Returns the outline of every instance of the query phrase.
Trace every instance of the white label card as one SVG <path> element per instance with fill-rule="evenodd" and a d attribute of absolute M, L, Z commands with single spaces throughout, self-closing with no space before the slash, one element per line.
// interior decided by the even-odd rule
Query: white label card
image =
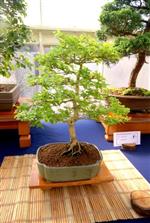
<path fill-rule="evenodd" d="M 114 147 L 118 146 L 122 146 L 120 145 L 130 143 L 135 143 L 136 145 L 140 145 L 141 141 L 141 132 L 139 131 L 127 131 L 125 132 L 115 132 L 113 135 L 113 141 Z"/>

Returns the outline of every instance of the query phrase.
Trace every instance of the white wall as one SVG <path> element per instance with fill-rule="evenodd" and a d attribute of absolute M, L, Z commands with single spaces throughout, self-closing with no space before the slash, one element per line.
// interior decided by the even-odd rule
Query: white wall
<path fill-rule="evenodd" d="M 130 57 L 131 58 L 126 57 L 120 60 L 119 63 L 111 65 L 109 66 L 111 67 L 105 66 L 107 65 L 100 66 L 100 69 L 104 75 L 107 81 L 107 83 L 114 87 L 124 87 L 128 86 L 129 77 L 130 73 L 134 66 L 136 61 L 136 59 L 134 56 Z M 143 65 L 142 69 L 139 74 L 137 81 L 137 87 L 142 87 L 150 90 L 150 57 L 146 59 L 149 63 Z"/>
<path fill-rule="evenodd" d="M 102 5 L 108 1 L 104 0 L 52 0 L 54 1 L 48 0 L 26 0 L 27 4 L 27 16 L 25 19 L 25 23 L 30 26 L 47 26 L 50 28 L 60 29 L 65 28 L 75 28 L 75 27 L 79 29 L 91 29 L 95 31 L 99 28 L 99 21 L 98 21 L 101 8 Z"/>

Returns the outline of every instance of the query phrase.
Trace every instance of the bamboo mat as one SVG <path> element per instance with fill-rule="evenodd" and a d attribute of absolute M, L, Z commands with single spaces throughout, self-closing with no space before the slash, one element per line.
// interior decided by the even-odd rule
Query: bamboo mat
<path fill-rule="evenodd" d="M 6 157 L 3 162 L 0 171 L 0 198 L 1 202 L 0 215 L 0 223 L 28 223 L 32 222 L 37 223 L 87 223 L 110 221 L 120 219 L 130 219 L 141 218 L 132 208 L 130 202 L 130 192 L 134 190 L 142 190 L 150 192 L 150 185 L 119 150 L 111 150 L 107 151 L 103 151 L 103 155 L 105 163 L 115 177 L 114 181 L 92 186 L 82 186 L 70 187 L 56 188 L 49 190 L 33 189 L 29 189 L 29 183 L 32 165 L 32 162 L 35 157 L 34 155 L 30 155 Z"/>

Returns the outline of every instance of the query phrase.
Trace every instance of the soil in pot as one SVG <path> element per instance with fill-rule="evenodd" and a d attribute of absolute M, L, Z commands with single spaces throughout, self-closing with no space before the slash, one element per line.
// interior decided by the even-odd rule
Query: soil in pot
<path fill-rule="evenodd" d="M 75 166 L 88 165 L 96 163 L 99 159 L 100 161 L 100 155 L 97 149 L 95 149 L 94 145 L 90 144 L 82 143 L 80 143 L 82 151 L 81 154 L 77 153 L 77 154 L 73 156 L 70 154 L 62 154 L 68 149 L 69 145 L 70 144 L 60 143 L 62 144 L 57 143 L 59 144 L 49 144 L 41 148 L 38 155 L 38 159 L 40 163 L 43 163 L 50 167 L 58 167 L 71 166 Z"/>

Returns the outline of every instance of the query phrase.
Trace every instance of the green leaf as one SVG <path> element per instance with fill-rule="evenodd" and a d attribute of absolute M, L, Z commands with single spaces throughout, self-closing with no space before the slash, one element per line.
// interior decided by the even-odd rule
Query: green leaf
<path fill-rule="evenodd" d="M 0 3 L 0 21 L 2 21 L 3 26 L 0 26 L 0 74 L 4 76 L 9 77 L 11 73 L 12 69 L 13 71 L 15 67 L 13 62 L 16 62 L 16 68 L 21 67 L 25 68 L 26 66 L 30 67 L 30 65 L 29 61 L 22 56 L 16 56 L 16 51 L 18 50 L 27 43 L 30 39 L 30 31 L 28 27 L 24 25 L 23 21 L 23 17 L 25 16 L 26 5 L 24 0 L 15 1 L 13 0 L 1 0 Z"/>
<path fill-rule="evenodd" d="M 58 46 L 57 46 L 47 53 L 43 55 L 39 55 L 35 58 L 38 63 L 39 75 L 37 76 L 31 74 L 28 81 L 31 86 L 40 85 L 40 91 L 35 94 L 32 102 L 29 106 L 25 105 L 18 106 L 17 114 L 17 118 L 23 120 L 29 120 L 34 125 L 40 125 L 42 119 L 48 122 L 55 123 L 60 121 L 67 122 L 72 119 L 74 122 L 83 116 L 87 116 L 93 119 L 97 119 L 100 114 L 108 123 L 113 124 L 116 122 L 126 121 L 128 110 L 123 107 L 117 102 L 110 99 L 108 107 L 106 101 L 108 101 L 109 93 L 104 77 L 98 70 L 92 71 L 87 65 L 87 63 L 93 63 L 98 64 L 102 62 L 108 64 L 112 62 L 116 62 L 119 58 L 119 54 L 111 43 L 102 43 L 86 35 L 77 36 L 64 34 L 59 32 L 57 35 L 59 42 Z M 112 119 L 107 117 L 111 111 L 118 115 L 118 119 L 113 117 Z"/>

